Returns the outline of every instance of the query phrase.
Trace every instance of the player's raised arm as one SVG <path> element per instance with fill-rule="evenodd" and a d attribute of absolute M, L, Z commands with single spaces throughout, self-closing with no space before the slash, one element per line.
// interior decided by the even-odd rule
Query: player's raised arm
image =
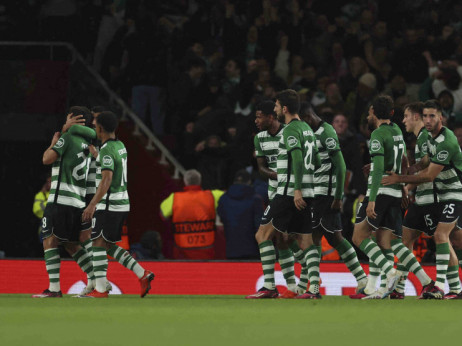
<path fill-rule="evenodd" d="M 42 160 L 44 165 L 48 165 L 54 163 L 58 158 L 60 154 L 61 154 L 60 149 L 64 147 L 65 140 L 63 139 L 62 138 L 60 142 L 60 133 L 56 131 L 52 139 L 50 147 L 45 150 Z"/>

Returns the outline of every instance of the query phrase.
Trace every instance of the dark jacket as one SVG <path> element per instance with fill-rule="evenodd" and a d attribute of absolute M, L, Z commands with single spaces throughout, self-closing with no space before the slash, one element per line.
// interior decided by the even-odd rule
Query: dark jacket
<path fill-rule="evenodd" d="M 256 195 L 254 188 L 252 186 L 240 184 L 233 184 L 225 194 L 220 198 L 217 211 L 223 223 L 226 240 L 226 258 L 232 259 L 259 258 L 259 253 L 258 246 L 255 238 L 255 234 L 258 229 L 263 213 L 263 202 L 260 196 Z"/>

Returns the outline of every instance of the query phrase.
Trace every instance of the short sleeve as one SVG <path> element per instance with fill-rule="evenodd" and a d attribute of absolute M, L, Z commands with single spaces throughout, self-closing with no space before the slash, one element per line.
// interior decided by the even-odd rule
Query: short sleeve
<path fill-rule="evenodd" d="M 58 140 L 54 146 L 51 148 L 60 156 L 62 156 L 66 150 L 67 146 L 68 147 L 71 135 L 68 133 L 64 133 Z"/>
<path fill-rule="evenodd" d="M 100 164 L 101 170 L 109 170 L 114 171 L 114 155 L 106 148 L 108 147 L 105 147 L 101 149 L 99 154 L 100 158 Z"/>
<path fill-rule="evenodd" d="M 261 146 L 260 140 L 258 136 L 259 135 L 255 135 L 254 140 L 255 153 L 256 157 L 264 157 L 265 155 L 263 153 Z"/>
<path fill-rule="evenodd" d="M 370 142 L 369 150 L 371 157 L 379 155 L 383 156 L 384 154 L 384 142 L 382 137 L 377 132 L 379 131 L 375 130 L 377 131 L 372 132 Z"/>

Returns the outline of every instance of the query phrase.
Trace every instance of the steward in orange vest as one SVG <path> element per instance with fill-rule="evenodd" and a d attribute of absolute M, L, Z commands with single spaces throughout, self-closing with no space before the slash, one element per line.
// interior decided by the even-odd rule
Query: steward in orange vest
<path fill-rule="evenodd" d="M 215 254 L 214 248 L 215 236 L 215 228 L 216 210 L 219 198 L 223 195 L 223 191 L 219 190 L 202 190 L 201 185 L 201 174 L 196 170 L 189 170 L 185 172 L 184 179 L 185 186 L 184 191 L 173 193 L 161 203 L 160 208 L 162 218 L 172 218 L 174 241 L 175 245 L 173 253 L 175 259 L 213 259 Z"/>

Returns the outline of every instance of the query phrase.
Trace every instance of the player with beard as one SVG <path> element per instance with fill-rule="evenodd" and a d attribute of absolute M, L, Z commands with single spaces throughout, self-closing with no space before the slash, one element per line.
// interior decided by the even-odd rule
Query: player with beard
<path fill-rule="evenodd" d="M 382 183 L 387 187 L 402 183 L 420 184 L 434 182 L 436 188 L 433 192 L 437 193 L 439 221 L 434 234 L 434 238 L 436 245 L 436 260 L 437 274 L 435 284 L 430 289 L 423 293 L 423 298 L 432 299 L 444 299 L 444 284 L 446 279 L 450 280 L 459 279 L 452 276 L 454 272 L 458 274 L 458 260 L 455 252 L 449 241 L 450 237 L 459 240 L 462 226 L 462 168 L 462 153 L 456 137 L 452 131 L 442 125 L 442 108 L 437 100 L 429 100 L 424 103 L 422 117 L 425 127 L 430 134 L 427 144 L 430 161 L 429 167 L 415 175 L 399 175 L 391 171 L 389 176 L 383 178 Z"/>

